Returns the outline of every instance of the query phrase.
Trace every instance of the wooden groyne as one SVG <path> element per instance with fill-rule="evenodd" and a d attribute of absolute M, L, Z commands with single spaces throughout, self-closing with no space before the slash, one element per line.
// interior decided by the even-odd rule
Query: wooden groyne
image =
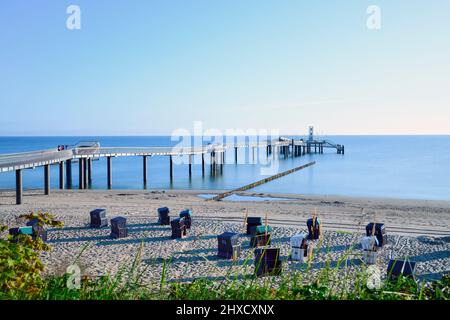
<path fill-rule="evenodd" d="M 266 183 L 271 181 L 282 177 L 300 170 L 304 169 L 313 165 L 317 162 L 313 161 L 304 165 L 285 171 L 269 177 L 255 182 L 233 190 L 222 193 L 208 200 L 213 200 L 217 201 L 220 200 L 237 192 L 241 192 L 255 187 Z"/>

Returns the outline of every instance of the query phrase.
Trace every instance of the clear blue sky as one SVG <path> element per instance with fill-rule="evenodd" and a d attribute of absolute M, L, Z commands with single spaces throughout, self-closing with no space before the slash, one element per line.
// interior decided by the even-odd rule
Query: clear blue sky
<path fill-rule="evenodd" d="M 325 134 L 450 134 L 450 1 L 364 0 L 327 1 L 275 0 L 118 0 L 110 1 L 88 0 L 13 0 L 0 0 L 0 135 L 136 135 L 169 134 L 176 128 L 191 129 L 194 120 L 202 120 L 205 128 L 274 128 L 289 133 L 305 133 L 307 125 L 313 124 Z M 366 28 L 367 7 L 373 4 L 381 7 L 382 29 L 374 32 Z M 67 8 L 71 3 L 81 7 L 81 30 L 66 29 Z"/>

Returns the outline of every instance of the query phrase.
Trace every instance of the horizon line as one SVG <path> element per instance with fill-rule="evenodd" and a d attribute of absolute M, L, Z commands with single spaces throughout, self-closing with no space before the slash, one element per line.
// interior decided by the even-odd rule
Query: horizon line
<path fill-rule="evenodd" d="M 170 137 L 173 135 L 161 134 L 135 135 L 129 134 L 122 135 L 118 134 L 111 135 L 93 134 L 91 135 L 0 135 L 0 138 L 16 138 L 21 137 L 26 138 L 57 137 Z M 339 134 L 332 133 L 328 134 L 314 134 L 314 136 L 450 136 L 450 133 L 415 133 L 393 134 Z M 288 133 L 281 133 L 277 136 L 308 136 L 308 134 Z M 235 137 L 260 136 L 258 135 L 246 135 L 239 134 L 235 135 L 230 135 Z M 193 137 L 207 137 L 216 136 L 216 135 L 190 135 Z M 226 135 L 217 135 L 219 136 L 228 136 Z"/>

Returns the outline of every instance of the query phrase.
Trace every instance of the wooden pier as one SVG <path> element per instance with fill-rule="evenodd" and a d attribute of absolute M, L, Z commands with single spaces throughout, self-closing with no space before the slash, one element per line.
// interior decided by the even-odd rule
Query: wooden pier
<path fill-rule="evenodd" d="M 276 153 L 285 158 L 292 157 L 301 157 L 311 153 L 323 154 L 325 148 L 336 150 L 337 154 L 344 154 L 344 146 L 325 140 L 314 140 L 312 128 L 310 126 L 309 138 L 297 140 L 281 137 L 275 140 L 271 140 L 251 143 L 217 144 L 198 147 L 100 147 L 99 143 L 93 143 L 93 146 L 76 146 L 67 150 L 60 151 L 53 149 L 21 153 L 0 155 L 0 172 L 16 171 L 16 203 L 21 205 L 23 198 L 23 187 L 22 170 L 44 166 L 44 195 L 50 195 L 50 165 L 57 165 L 59 169 L 59 189 L 73 189 L 72 174 L 73 163 L 78 163 L 79 182 L 78 180 L 78 189 L 88 189 L 92 184 L 92 172 L 93 168 L 92 161 L 102 158 L 107 158 L 107 188 L 111 189 L 113 185 L 113 159 L 117 157 L 133 157 L 140 156 L 143 160 L 143 181 L 145 189 L 148 182 L 148 157 L 167 156 L 169 160 L 169 176 L 171 183 L 174 178 L 174 170 L 173 157 L 189 156 L 188 172 L 190 179 L 192 175 L 192 160 L 195 155 L 201 155 L 202 176 L 205 176 L 205 155 L 209 155 L 210 161 L 210 171 L 212 175 L 222 173 L 225 162 L 225 152 L 230 149 L 234 150 L 234 163 L 238 164 L 238 153 L 240 149 L 251 149 L 254 158 L 255 148 L 265 148 L 267 159 L 271 154 L 275 158 Z"/>

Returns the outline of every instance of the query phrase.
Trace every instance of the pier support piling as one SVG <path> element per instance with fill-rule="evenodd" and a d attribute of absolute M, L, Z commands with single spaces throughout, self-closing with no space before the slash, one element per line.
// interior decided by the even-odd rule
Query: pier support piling
<path fill-rule="evenodd" d="M 107 185 L 108 189 L 112 189 L 112 158 L 113 157 L 109 156 L 107 158 Z"/>
<path fill-rule="evenodd" d="M 211 168 L 210 170 L 212 175 L 215 175 L 215 168 L 216 170 L 215 166 L 216 168 L 215 159 L 216 161 L 215 156 L 215 152 L 213 152 L 210 154 L 211 160 Z"/>
<path fill-rule="evenodd" d="M 235 161 L 236 165 L 238 161 L 238 149 L 239 148 L 235 147 Z"/>
<path fill-rule="evenodd" d="M 16 204 L 18 205 L 22 204 L 22 200 L 23 196 L 22 197 L 23 192 L 22 179 L 22 171 L 23 170 L 20 169 L 16 170 Z"/>
<path fill-rule="evenodd" d="M 79 189 L 83 189 L 84 185 L 84 170 L 83 165 L 84 167 L 84 163 L 82 158 L 77 159 L 79 160 L 78 164 L 79 170 Z"/>
<path fill-rule="evenodd" d="M 147 156 L 143 156 L 143 181 L 145 188 L 147 185 Z"/>
<path fill-rule="evenodd" d="M 70 159 L 66 161 L 66 179 L 67 187 L 68 189 L 72 189 L 72 160 Z"/>
<path fill-rule="evenodd" d="M 218 174 L 220 174 L 221 170 L 221 154 L 219 151 L 216 155 L 216 169 Z"/>
<path fill-rule="evenodd" d="M 189 155 L 189 178 L 192 178 L 192 155 Z"/>
<path fill-rule="evenodd" d="M 64 179 L 64 163 L 62 160 L 59 164 L 59 189 L 63 190 L 65 186 Z"/>
<path fill-rule="evenodd" d="M 83 171 L 84 179 L 83 178 L 84 185 L 84 189 L 87 189 L 88 187 L 88 171 L 87 158 L 83 158 L 82 161 L 83 159 L 83 167 L 84 173 Z"/>
<path fill-rule="evenodd" d="M 45 195 L 49 195 L 50 193 L 50 165 L 48 164 L 44 166 L 44 193 Z"/>
<path fill-rule="evenodd" d="M 87 161 L 88 180 L 88 187 L 90 188 L 92 185 L 92 158 L 88 158 Z"/>
<path fill-rule="evenodd" d="M 170 155 L 169 158 L 169 164 L 170 178 L 171 183 L 173 180 L 173 162 L 172 155 Z"/>
<path fill-rule="evenodd" d="M 204 153 L 202 153 L 202 175 L 203 177 L 205 174 L 205 164 Z"/>

